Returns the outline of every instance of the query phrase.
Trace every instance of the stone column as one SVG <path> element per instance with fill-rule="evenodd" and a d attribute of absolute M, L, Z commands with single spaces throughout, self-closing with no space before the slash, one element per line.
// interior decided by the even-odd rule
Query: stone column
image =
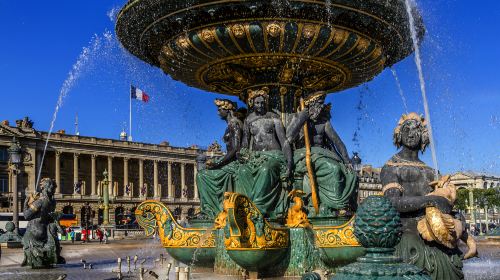
<path fill-rule="evenodd" d="M 159 195 L 158 186 L 158 160 L 154 160 L 154 180 L 153 184 L 154 190 L 154 197 L 157 198 L 158 198 L 160 194 Z"/>
<path fill-rule="evenodd" d="M 196 162 L 193 166 L 194 187 L 194 199 L 197 200 L 199 199 L 198 189 L 196 177 L 197 177 L 197 166 Z"/>
<path fill-rule="evenodd" d="M 168 194 L 168 198 L 174 198 L 175 196 L 174 189 L 173 191 L 172 184 L 172 162 L 168 161 L 167 166 L 167 184 Z"/>
<path fill-rule="evenodd" d="M 57 186 L 56 192 L 55 193 L 57 194 L 61 194 L 62 187 L 61 184 L 61 178 L 60 165 L 61 167 L 60 160 L 61 153 L 60 151 L 56 151 L 55 154 L 55 178 Z"/>
<path fill-rule="evenodd" d="M 93 154 L 91 156 L 91 196 L 96 196 L 96 159 L 97 155 Z"/>
<path fill-rule="evenodd" d="M 141 196 L 141 191 L 143 187 L 144 183 L 144 177 L 143 170 L 144 163 L 143 159 L 139 159 L 139 196 Z"/>
<path fill-rule="evenodd" d="M 115 195 L 114 192 L 113 172 L 113 158 L 112 156 L 108 156 L 108 182 L 109 180 L 108 188 L 110 195 L 113 196 Z"/>
<path fill-rule="evenodd" d="M 184 191 L 186 186 L 185 185 L 185 163 L 181 163 L 181 197 L 183 198 L 187 198 L 187 192 Z"/>
<path fill-rule="evenodd" d="M 124 182 L 123 180 L 124 188 L 124 196 L 127 196 L 126 190 L 129 183 L 129 170 L 128 166 L 129 158 L 125 158 L 127 157 L 123 158 L 124 162 L 123 164 L 124 168 L 123 172 L 124 176 Z M 130 194 L 129 192 L 128 196 L 131 196 L 132 192 L 132 190 L 129 186 Z"/>
<path fill-rule="evenodd" d="M 78 183 L 79 180 L 78 167 L 79 154 L 78 153 L 74 153 L 73 168 L 73 194 L 77 194 L 76 191 L 75 184 Z M 81 193 L 81 190 L 80 191 Z"/>

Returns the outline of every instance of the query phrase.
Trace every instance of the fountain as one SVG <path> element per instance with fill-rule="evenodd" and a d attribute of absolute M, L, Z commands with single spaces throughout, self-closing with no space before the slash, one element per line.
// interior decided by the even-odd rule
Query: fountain
<path fill-rule="evenodd" d="M 409 56 L 424 33 L 422 19 L 414 7 L 408 14 L 404 0 L 365 0 L 361 1 L 333 0 L 217 1 L 213 0 L 167 1 L 130 0 L 117 15 L 116 34 L 125 48 L 143 61 L 160 68 L 174 79 L 196 88 L 237 97 L 248 106 L 249 114 L 244 113 L 230 100 L 216 100 L 219 116 L 229 124 L 224 137 L 228 150 L 227 156 L 205 162 L 205 169 L 200 169 L 197 177 L 202 211 L 185 226 L 180 225 L 166 206 L 156 201 L 144 201 L 136 210 L 137 219 L 148 235 L 158 232 L 163 246 L 173 258 L 197 268 L 211 268 L 220 274 L 241 275 L 242 269 L 252 277 L 285 276 L 298 276 L 317 270 L 330 274 L 366 253 L 354 235 L 354 213 L 357 208 L 357 177 L 352 168 L 345 146 L 330 123 L 330 105 L 324 103 L 325 95 L 360 85 L 372 79 L 386 68 Z M 411 19 L 413 30 L 408 24 Z"/>

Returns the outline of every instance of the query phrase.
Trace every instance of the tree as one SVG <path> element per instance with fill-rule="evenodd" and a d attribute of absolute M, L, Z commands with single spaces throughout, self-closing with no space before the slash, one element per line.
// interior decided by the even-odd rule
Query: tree
<path fill-rule="evenodd" d="M 466 203 L 468 202 L 469 190 L 467 189 L 458 189 L 457 192 L 457 198 L 455 202 L 455 207 L 459 210 L 465 211 L 468 207 L 469 205 Z"/>

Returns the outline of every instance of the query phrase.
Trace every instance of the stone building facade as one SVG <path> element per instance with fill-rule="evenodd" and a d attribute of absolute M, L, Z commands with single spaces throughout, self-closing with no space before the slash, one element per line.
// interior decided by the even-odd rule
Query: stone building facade
<path fill-rule="evenodd" d="M 366 197 L 373 195 L 382 195 L 382 186 L 380 178 L 381 168 L 376 168 L 369 165 L 362 165 L 359 171 L 358 170 L 359 185 L 358 198 L 358 202 L 362 202 Z"/>
<path fill-rule="evenodd" d="M 451 182 L 459 189 L 465 189 L 469 190 L 478 189 L 486 189 L 495 188 L 500 189 L 500 177 L 490 174 L 468 171 L 456 172 L 451 177 Z M 488 225 L 492 223 L 496 224 L 500 223 L 500 209 L 493 208 L 485 209 L 475 208 L 471 200 L 474 200 L 473 193 L 469 191 L 469 200 L 468 198 L 469 205 L 467 210 L 465 211 L 464 215 L 468 224 L 473 220 L 472 224 L 480 224 L 481 228 L 483 224 Z"/>
<path fill-rule="evenodd" d="M 55 196 L 58 202 L 58 211 L 75 214 L 80 224 L 83 215 L 82 208 L 87 201 L 91 207 L 93 224 L 100 224 L 102 220 L 103 171 L 107 170 L 110 183 L 109 191 L 110 197 L 110 224 L 123 224 L 134 211 L 136 206 L 146 199 L 160 200 L 166 204 L 177 217 L 194 214 L 199 206 L 199 200 L 195 177 L 197 172 L 196 159 L 201 152 L 197 147 L 185 148 L 172 147 L 165 143 L 159 145 L 65 134 L 61 132 L 52 134 L 44 156 L 43 152 L 49 133 L 35 130 L 32 123 L 26 118 L 11 126 L 6 120 L 0 124 L 0 212 L 11 212 L 12 191 L 11 180 L 12 172 L 9 167 L 7 150 L 14 136 L 20 142 L 23 153 L 23 159 L 17 179 L 20 198 L 19 202 L 22 207 L 26 191 L 33 192 L 38 179 L 38 173 L 41 167 L 40 178 L 50 177 L 56 180 L 58 186 Z"/>

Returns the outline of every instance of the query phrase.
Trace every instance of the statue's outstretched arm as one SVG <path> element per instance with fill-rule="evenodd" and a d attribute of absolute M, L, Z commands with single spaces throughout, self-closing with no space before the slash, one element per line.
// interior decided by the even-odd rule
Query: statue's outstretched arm
<path fill-rule="evenodd" d="M 291 144 L 296 139 L 300 132 L 303 127 L 304 123 L 308 120 L 308 112 L 307 110 L 303 110 L 296 114 L 295 115 L 295 116 L 290 123 L 287 128 L 286 134 L 286 138 Z"/>
<path fill-rule="evenodd" d="M 279 119 L 274 119 L 274 123 L 276 134 L 282 148 L 282 151 L 286 159 L 287 163 L 287 176 L 289 176 L 290 175 L 293 168 L 293 154 L 291 148 L 290 143 L 287 139 L 283 125 Z"/>
<path fill-rule="evenodd" d="M 212 166 L 210 166 L 210 169 L 216 169 L 226 165 L 236 159 L 236 155 L 239 151 L 241 147 L 241 140 L 242 132 L 241 125 L 237 123 L 229 122 L 228 127 L 230 132 L 231 138 L 230 142 L 227 147 L 227 152 L 222 159 L 217 162 Z"/>
<path fill-rule="evenodd" d="M 337 133 L 333 128 L 330 121 L 325 122 L 325 133 L 328 139 L 333 145 L 334 148 L 340 155 L 345 164 L 351 163 L 350 162 L 347 150 L 345 145 Z"/>

